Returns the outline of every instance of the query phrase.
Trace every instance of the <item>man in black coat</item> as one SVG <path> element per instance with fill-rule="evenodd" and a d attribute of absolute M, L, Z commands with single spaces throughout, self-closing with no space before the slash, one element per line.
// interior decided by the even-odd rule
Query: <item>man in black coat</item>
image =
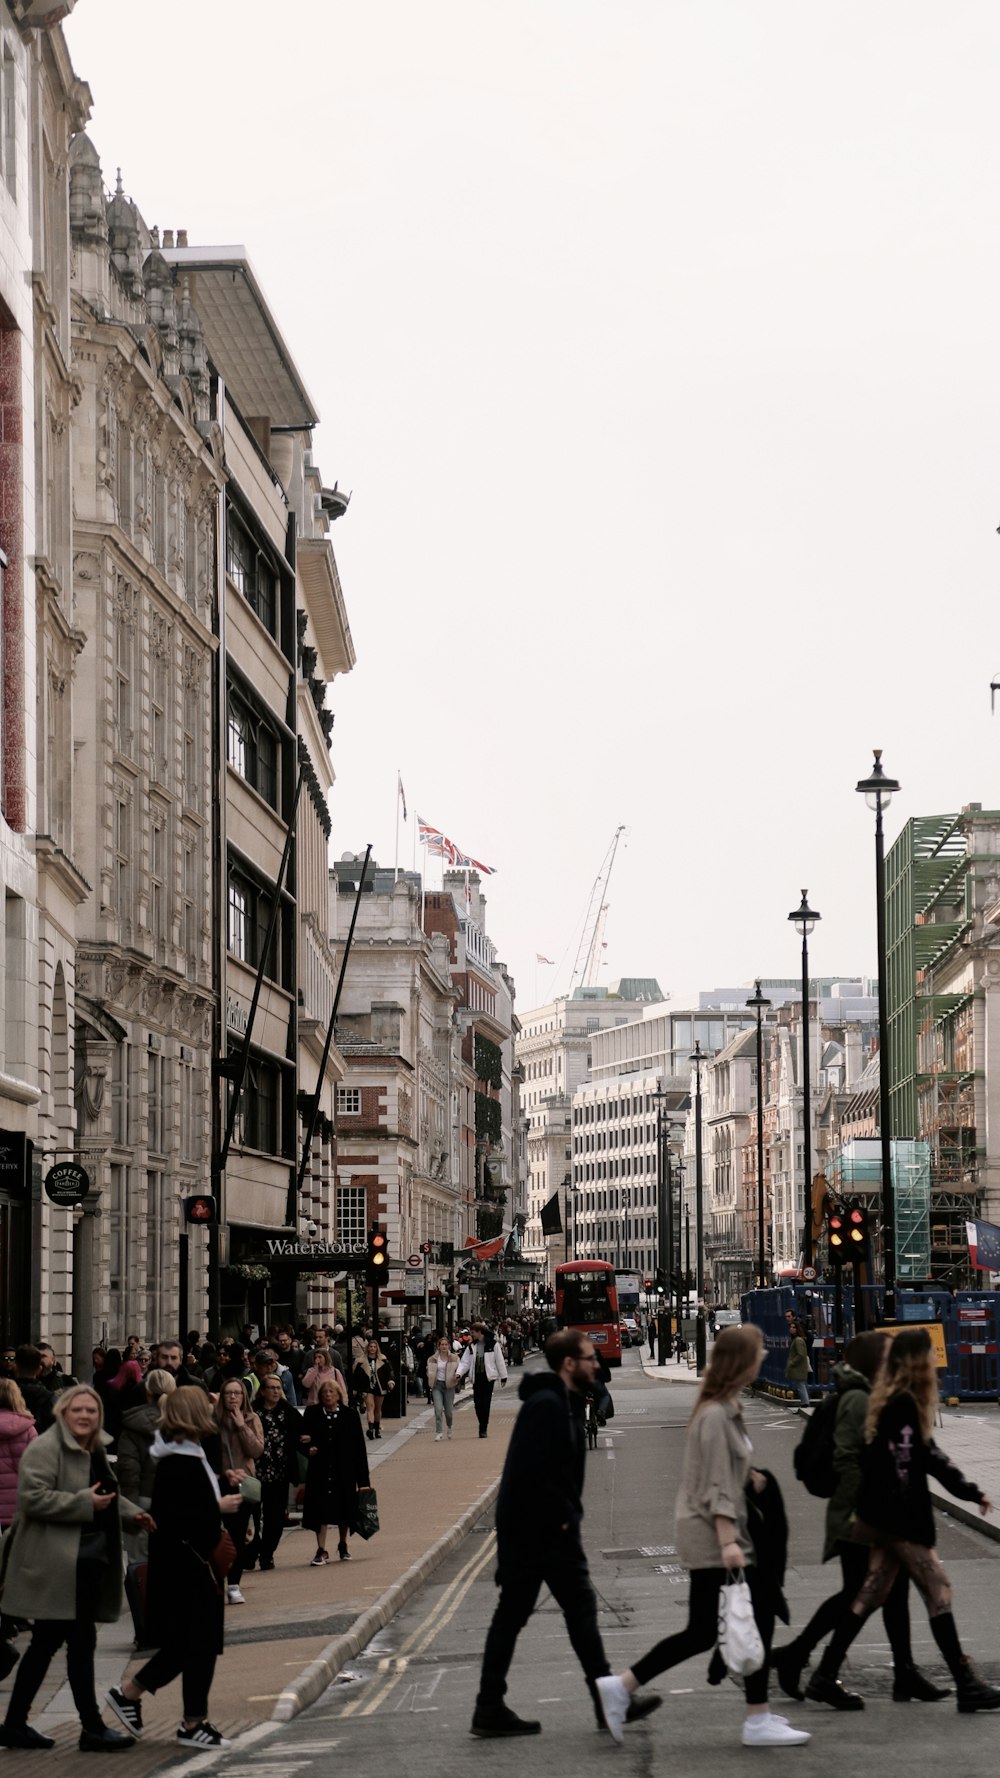
<path fill-rule="evenodd" d="M 610 1671 L 597 1622 L 597 1602 L 581 1540 L 582 1494 L 586 1456 L 585 1402 L 598 1374 L 598 1358 L 590 1338 L 580 1330 L 566 1329 L 549 1336 L 544 1351 L 550 1371 L 526 1375 L 520 1386 L 521 1409 L 508 1448 L 496 1506 L 499 1599 L 487 1637 L 471 1733 L 486 1739 L 539 1733 L 542 1724 L 521 1719 L 504 1703 L 507 1676 L 518 1636 L 532 1615 L 541 1587 L 546 1584 L 563 1613 L 572 1645 L 583 1668 L 601 1729 L 604 1725 L 595 1682 Z M 659 1704 L 658 1696 L 633 1701 L 628 1720 L 637 1720 Z"/>

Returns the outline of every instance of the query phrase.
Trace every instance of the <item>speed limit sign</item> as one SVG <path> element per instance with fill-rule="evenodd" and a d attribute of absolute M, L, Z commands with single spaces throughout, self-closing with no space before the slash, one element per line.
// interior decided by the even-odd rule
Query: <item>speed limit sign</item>
<path fill-rule="evenodd" d="M 803 1267 L 802 1276 L 804 1281 L 809 1282 L 815 1282 L 817 1275 L 815 1267 Z"/>

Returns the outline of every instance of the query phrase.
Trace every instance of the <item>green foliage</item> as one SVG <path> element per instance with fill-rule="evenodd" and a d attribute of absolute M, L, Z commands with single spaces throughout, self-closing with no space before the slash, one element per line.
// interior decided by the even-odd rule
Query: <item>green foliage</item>
<path fill-rule="evenodd" d="M 477 1033 L 475 1037 L 474 1052 L 474 1062 L 476 1077 L 497 1091 L 501 1090 L 502 1078 L 502 1053 L 500 1048 L 490 1040 Z"/>
<path fill-rule="evenodd" d="M 501 1140 L 502 1127 L 500 1102 L 478 1092 L 475 1095 L 475 1128 L 477 1141 L 499 1144 Z"/>

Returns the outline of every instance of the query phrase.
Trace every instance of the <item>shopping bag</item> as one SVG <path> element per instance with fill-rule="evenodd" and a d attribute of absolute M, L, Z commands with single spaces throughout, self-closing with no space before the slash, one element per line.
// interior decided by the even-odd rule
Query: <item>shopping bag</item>
<path fill-rule="evenodd" d="M 358 1490 L 355 1526 L 357 1534 L 367 1541 L 380 1530 L 378 1511 L 377 1496 L 374 1488 L 368 1487 Z"/>
<path fill-rule="evenodd" d="M 740 1570 L 732 1570 L 720 1588 L 718 1610 L 718 1647 L 730 1675 L 736 1679 L 745 1678 L 759 1671 L 764 1665 L 764 1648 L 754 1614 L 750 1589 Z"/>

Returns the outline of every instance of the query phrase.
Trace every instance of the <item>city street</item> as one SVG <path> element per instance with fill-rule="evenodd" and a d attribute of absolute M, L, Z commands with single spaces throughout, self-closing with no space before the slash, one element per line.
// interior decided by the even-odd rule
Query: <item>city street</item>
<path fill-rule="evenodd" d="M 543 1738 L 525 1743 L 471 1742 L 469 1729 L 484 1635 L 494 1602 L 494 1537 L 488 1516 L 315 1704 L 288 1724 L 259 1723 L 228 1754 L 192 1758 L 176 1754 L 149 1771 L 217 1771 L 221 1778 L 321 1778 L 333 1757 L 343 1769 L 398 1768 L 415 1775 L 457 1771 L 471 1761 L 483 1772 L 520 1773 L 527 1759 L 554 1775 L 598 1771 L 608 1760 L 645 1775 L 669 1767 L 691 1777 L 745 1769 L 763 1756 L 740 1747 L 741 1699 L 729 1683 L 714 1691 L 705 1686 L 706 1658 L 662 1676 L 663 1709 L 628 1732 L 620 1751 L 594 1730 L 591 1707 L 558 1611 L 546 1594 L 519 1646 L 508 1697 L 517 1712 L 543 1720 Z M 692 1381 L 662 1383 L 643 1376 L 637 1352 L 629 1352 L 614 1383 L 617 1412 L 588 1461 L 585 1538 L 602 1607 L 602 1630 L 612 1665 L 624 1666 L 685 1619 L 686 1580 L 672 1548 L 672 1511 L 684 1430 L 696 1390 Z M 873 1746 L 889 1748 L 915 1774 L 938 1778 L 946 1762 L 959 1761 L 965 1775 L 994 1773 L 1000 1721 L 988 1714 L 959 1718 L 952 1699 L 934 1706 L 893 1704 L 888 1650 L 878 1618 L 856 1644 L 846 1678 L 869 1699 L 866 1712 L 842 1717 L 818 1705 L 775 1701 L 775 1707 L 814 1733 L 810 1744 L 781 1754 L 804 1777 L 870 1767 Z M 756 1400 L 746 1410 L 758 1460 L 777 1474 L 785 1491 L 791 1530 L 791 1559 L 786 1588 L 795 1629 L 834 1583 L 834 1570 L 818 1563 L 823 1508 L 794 1482 L 790 1457 L 803 1423 L 790 1409 Z M 957 1622 L 967 1648 L 988 1678 L 1000 1675 L 995 1636 L 998 1545 L 957 1522 L 940 1521 L 940 1551 L 954 1582 Z M 920 1603 L 912 1613 L 915 1659 L 930 1673 L 945 1678 Z"/>

